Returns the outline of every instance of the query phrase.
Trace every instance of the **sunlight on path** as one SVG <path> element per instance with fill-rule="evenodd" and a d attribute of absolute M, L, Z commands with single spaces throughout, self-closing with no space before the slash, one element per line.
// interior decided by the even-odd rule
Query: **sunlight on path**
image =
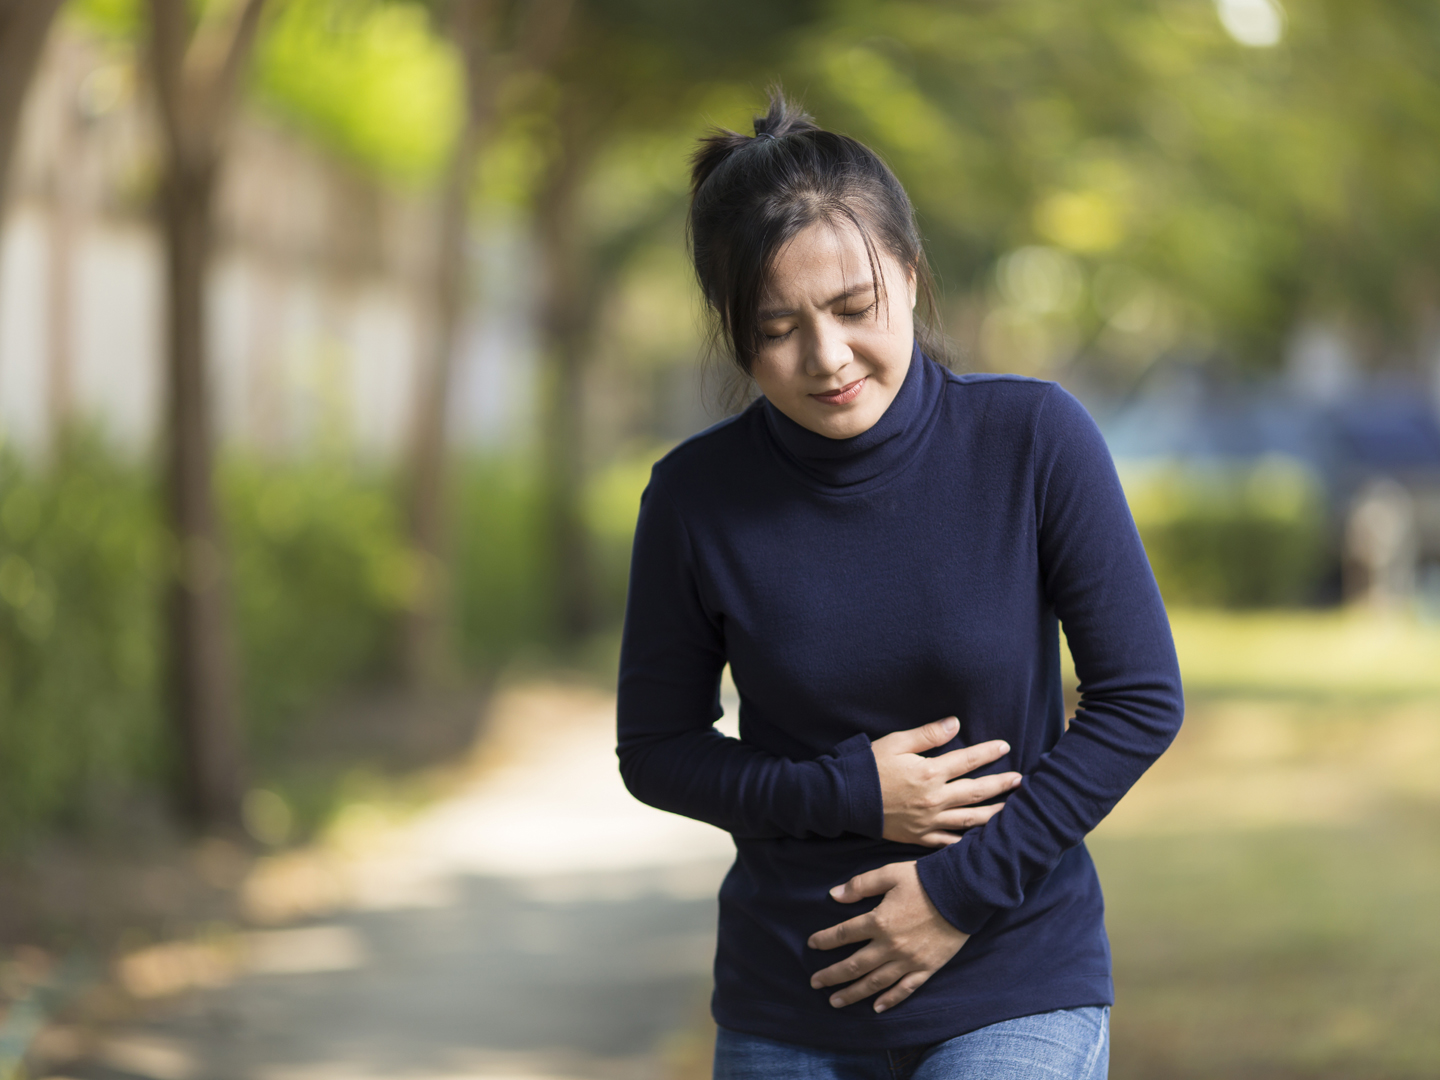
<path fill-rule="evenodd" d="M 407 829 L 416 854 L 437 869 L 526 879 L 570 873 L 607 872 L 681 866 L 733 858 L 733 843 L 722 830 L 642 805 L 623 787 L 614 756 L 614 698 L 606 695 L 532 688 L 505 695 L 497 704 L 497 725 L 516 759 L 488 775 L 468 791 L 423 815 Z"/>
<path fill-rule="evenodd" d="M 676 1038 L 703 1017 L 714 947 L 715 895 L 735 852 L 726 832 L 641 805 L 623 788 L 614 753 L 614 696 L 583 687 L 535 684 L 510 688 L 493 700 L 481 744 L 447 797 L 416 812 L 365 804 L 349 808 L 326 841 L 262 861 L 245 888 L 253 929 L 138 949 L 119 964 L 119 979 L 135 997 L 154 1003 L 148 1021 L 113 1032 L 94 1052 L 90 1072 L 65 1071 L 76 1080 L 148 1077 L 156 1080 L 666 1080 L 676 1074 Z"/>

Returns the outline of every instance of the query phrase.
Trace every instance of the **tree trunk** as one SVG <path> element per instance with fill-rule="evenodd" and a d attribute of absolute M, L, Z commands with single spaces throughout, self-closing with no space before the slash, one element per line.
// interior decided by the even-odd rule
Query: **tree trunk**
<path fill-rule="evenodd" d="M 497 93 L 505 75 L 520 70 L 541 70 L 552 62 L 563 41 L 572 0 L 521 0 L 514 47 L 502 52 L 496 45 L 503 14 L 497 0 L 453 0 L 449 30 L 462 59 L 465 76 L 465 120 L 446 176 L 437 217 L 431 339 L 423 359 L 406 470 L 406 495 L 410 544 L 421 564 L 420 588 L 404 618 L 402 653 L 406 676 L 412 687 L 433 684 L 451 667 L 451 623 L 446 551 L 446 424 L 455 350 L 464 319 L 467 290 L 468 207 L 476 163 L 493 123 Z"/>
<path fill-rule="evenodd" d="M 56 138 L 55 165 L 51 178 L 49 216 L 49 243 L 46 294 L 47 312 L 47 407 L 52 461 L 60 461 L 73 410 L 75 252 L 81 221 L 82 179 L 84 175 L 85 140 L 75 102 L 67 95 Z M 74 61 L 67 56 L 61 73 L 68 87 L 78 79 Z"/>
<path fill-rule="evenodd" d="M 236 709 L 236 683 L 232 656 L 223 549 L 212 488 L 213 450 L 205 357 L 206 329 L 205 305 L 211 238 L 210 212 L 215 178 L 215 165 L 171 161 L 163 192 L 168 307 L 166 324 L 167 386 L 166 505 L 174 543 L 175 571 L 168 602 L 171 706 L 181 758 L 181 799 L 186 816 L 200 824 L 238 823 L 243 773 Z"/>
<path fill-rule="evenodd" d="M 446 423 L 453 358 L 465 308 L 469 193 L 480 142 L 480 127 L 472 110 L 452 157 L 438 209 L 431 340 L 420 373 L 406 481 L 407 508 L 410 544 L 421 565 L 419 589 L 405 615 L 402 646 L 405 677 L 412 686 L 435 685 L 451 667 L 449 587 L 445 541 Z"/>
<path fill-rule="evenodd" d="M 583 239 L 576 228 L 575 204 L 581 172 L 578 147 L 571 146 L 558 167 L 540 207 L 541 245 L 545 279 L 545 298 L 542 321 L 545 397 L 543 427 L 546 524 L 554 577 L 556 625 L 564 640 L 576 642 L 596 627 L 592 556 L 583 511 L 584 360 L 589 344 L 593 302 Z"/>
<path fill-rule="evenodd" d="M 180 753 L 181 809 L 199 827 L 239 823 L 244 774 L 226 584 L 226 563 L 212 488 L 213 455 L 207 363 L 206 303 L 215 189 L 240 81 L 256 37 L 264 0 L 244 0 L 228 21 L 193 22 L 187 0 L 150 0 L 152 70 L 165 140 L 166 157 L 161 201 L 166 253 L 166 506 L 173 545 L 173 576 L 169 586 L 167 659 L 171 714 Z"/>
<path fill-rule="evenodd" d="M 5 192 L 25 98 L 54 17 L 63 0 L 0 0 L 0 210 L 3 210 Z"/>

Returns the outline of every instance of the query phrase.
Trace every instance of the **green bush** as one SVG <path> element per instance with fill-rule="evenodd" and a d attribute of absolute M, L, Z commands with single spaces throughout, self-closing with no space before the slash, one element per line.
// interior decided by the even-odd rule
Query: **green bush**
<path fill-rule="evenodd" d="M 618 626 L 623 617 L 632 544 L 641 495 L 649 481 L 651 466 L 664 453 L 665 447 L 643 447 L 621 457 L 596 474 L 588 487 L 584 512 L 594 552 L 597 604 L 602 621 Z"/>
<path fill-rule="evenodd" d="M 170 740 L 163 722 L 162 622 L 166 543 L 152 470 L 113 458 L 97 441 L 80 438 L 49 468 L 32 467 L 9 453 L 0 458 L 0 839 L 42 824 L 77 824 L 96 819 L 127 792 L 160 790 L 168 771 Z M 388 674 L 392 628 L 406 592 L 408 560 L 386 480 L 326 462 L 274 465 L 232 458 L 220 469 L 219 496 L 227 524 L 244 714 L 249 745 L 263 758 L 289 724 L 330 690 Z"/>
<path fill-rule="evenodd" d="M 154 784 L 164 773 L 167 745 L 160 732 L 158 618 L 163 546 L 157 526 L 156 493 L 146 473 L 111 460 L 94 442 L 76 442 L 47 474 L 27 467 L 10 452 L 0 456 L 0 840 L 38 822 L 73 823 L 93 817 L 114 797 L 137 784 Z"/>
<path fill-rule="evenodd" d="M 483 667 L 513 655 L 555 643 L 555 600 L 549 568 L 550 558 L 545 531 L 544 505 L 538 472 L 529 461 L 513 458 L 471 458 L 456 464 L 452 489 L 451 603 L 458 630 L 458 646 L 463 660 L 469 667 Z"/>
<path fill-rule="evenodd" d="M 0 452 L 0 842 L 38 826 L 96 821 L 118 797 L 161 790 L 171 762 L 162 698 L 163 628 L 161 621 L 167 546 L 152 469 L 116 458 L 97 439 L 77 438 L 59 460 L 44 468 Z M 419 575 L 405 541 L 392 478 L 326 458 L 281 463 L 228 454 L 219 468 L 217 492 L 225 520 L 246 735 L 261 781 L 295 725 L 326 696 L 342 688 L 378 683 L 394 675 L 398 622 Z M 478 458 L 458 464 L 454 477 L 452 594 L 462 659 L 474 669 L 553 644 L 553 603 L 538 476 L 526 462 Z M 624 579 L 617 549 L 628 546 L 628 533 L 606 537 L 602 589 L 616 617 Z"/>
<path fill-rule="evenodd" d="M 471 667 L 487 666 L 522 652 L 547 649 L 559 644 L 556 628 L 556 605 L 542 481 L 533 461 L 515 458 L 474 458 L 459 464 L 456 471 L 452 584 L 462 655 Z M 595 610 L 602 631 L 618 627 L 623 616 L 631 547 L 639 500 L 659 450 L 644 448 L 607 465 L 590 479 L 580 510 L 590 538 L 591 580 Z"/>
<path fill-rule="evenodd" d="M 1305 604 L 1315 599 L 1328 566 L 1323 492 L 1315 474 L 1294 459 L 1273 455 L 1248 463 L 1201 465 L 1174 463 L 1121 469 L 1127 496 L 1162 592 L 1168 603 L 1211 607 L 1248 608 Z"/>
<path fill-rule="evenodd" d="M 251 746 L 264 754 L 295 717 L 338 686 L 380 681 L 393 674 L 393 637 L 396 619 L 407 598 L 413 575 L 391 484 L 385 476 L 366 473 L 346 464 L 322 460 L 283 464 L 233 457 L 221 466 L 219 483 L 232 561 L 232 590 L 239 649 L 243 664 L 243 708 Z"/>

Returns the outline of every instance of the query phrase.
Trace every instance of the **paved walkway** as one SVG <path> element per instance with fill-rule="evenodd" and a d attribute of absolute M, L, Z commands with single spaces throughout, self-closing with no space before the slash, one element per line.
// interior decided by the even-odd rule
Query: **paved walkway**
<path fill-rule="evenodd" d="M 159 1080 L 456 1080 L 472 1077 L 659 1078 L 701 1074 L 717 886 L 733 852 L 728 836 L 709 827 L 636 804 L 619 781 L 613 753 L 613 698 L 583 690 L 540 686 L 513 691 L 499 698 L 477 777 L 453 796 L 400 824 L 360 824 L 341 836 L 342 854 L 281 859 L 253 882 L 255 912 L 280 925 L 242 935 L 233 972 L 207 979 L 216 985 L 160 1000 L 153 1019 L 110 1036 L 89 1066 L 69 1073 L 86 1080 L 143 1077 Z"/>

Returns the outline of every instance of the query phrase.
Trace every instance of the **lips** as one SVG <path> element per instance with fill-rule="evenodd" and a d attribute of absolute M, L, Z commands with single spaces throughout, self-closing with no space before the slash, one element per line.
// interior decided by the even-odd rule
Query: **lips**
<path fill-rule="evenodd" d="M 809 395 L 814 399 L 824 404 L 837 406 L 846 404 L 854 400 L 863 389 L 868 377 L 863 377 L 834 390 Z"/>

